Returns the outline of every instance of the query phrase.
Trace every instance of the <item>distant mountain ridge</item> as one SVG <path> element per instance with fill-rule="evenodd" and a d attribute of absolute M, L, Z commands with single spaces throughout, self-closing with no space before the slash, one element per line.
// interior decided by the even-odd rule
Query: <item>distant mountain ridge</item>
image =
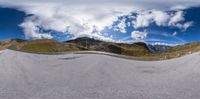
<path fill-rule="evenodd" d="M 164 45 L 154 45 L 148 44 L 148 49 L 153 53 L 161 53 L 166 51 L 170 49 L 172 46 Z"/>
<path fill-rule="evenodd" d="M 0 49 L 10 49 L 27 52 L 38 53 L 53 53 L 58 52 L 77 51 L 99 51 L 112 53 L 129 56 L 151 58 L 164 59 L 168 59 L 178 57 L 195 52 L 200 51 L 200 43 L 192 43 L 184 45 L 177 46 L 171 47 L 172 46 L 158 45 L 150 45 L 142 42 L 138 42 L 133 44 L 117 43 L 100 41 L 92 38 L 82 37 L 83 38 L 78 38 L 76 39 L 63 42 L 59 42 L 52 40 L 37 40 L 29 41 L 18 39 L 12 39 L 1 41 L 0 42 Z"/>

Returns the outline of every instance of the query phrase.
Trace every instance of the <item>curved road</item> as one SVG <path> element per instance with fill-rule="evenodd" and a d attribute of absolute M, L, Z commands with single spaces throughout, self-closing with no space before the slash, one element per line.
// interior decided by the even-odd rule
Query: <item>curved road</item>
<path fill-rule="evenodd" d="M 170 60 L 160 61 L 138 61 L 122 59 L 114 57 L 104 55 L 88 54 L 75 54 L 53 55 L 43 55 L 26 53 L 9 50 L 5 50 L 0 53 L 0 99 L 200 99 L 200 53 L 197 53 L 179 58 Z"/>

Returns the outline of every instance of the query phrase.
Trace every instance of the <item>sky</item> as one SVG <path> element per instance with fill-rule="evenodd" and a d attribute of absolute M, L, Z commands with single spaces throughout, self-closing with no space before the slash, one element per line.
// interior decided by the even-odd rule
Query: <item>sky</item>
<path fill-rule="evenodd" d="M 200 41 L 200 1 L 194 0 L 167 0 L 163 1 L 159 0 L 41 0 L 0 0 L 0 40 L 3 39 L 17 38 L 30 40 L 39 39 L 54 39 L 60 41 L 64 41 L 81 37 L 89 37 L 98 39 L 106 41 L 131 43 L 136 42 L 145 42 L 155 44 L 166 44 L 171 45 L 182 44 L 192 42 Z"/>

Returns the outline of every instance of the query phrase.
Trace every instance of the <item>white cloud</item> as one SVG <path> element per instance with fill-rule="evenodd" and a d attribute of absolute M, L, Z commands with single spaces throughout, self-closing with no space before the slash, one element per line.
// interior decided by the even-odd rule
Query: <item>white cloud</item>
<path fill-rule="evenodd" d="M 47 39 L 51 39 L 54 37 L 50 35 L 51 34 L 45 33 L 40 33 L 38 27 L 37 29 L 37 24 L 36 24 L 30 20 L 34 19 L 34 17 L 29 17 L 29 19 L 27 19 L 24 23 L 23 22 L 20 26 L 24 28 L 24 30 L 26 38 L 35 39 L 43 39 L 43 38 Z"/>
<path fill-rule="evenodd" d="M 153 11 L 148 11 L 140 12 L 136 19 L 137 20 L 133 22 L 135 28 L 146 27 L 148 27 L 150 24 L 155 22 L 157 24 L 155 25 L 162 26 L 166 26 L 168 21 L 169 21 L 170 17 L 171 16 L 167 13 L 163 11 L 155 10 L 151 10 Z"/>
<path fill-rule="evenodd" d="M 161 11 L 154 11 L 152 12 L 154 16 L 154 20 L 157 25 L 160 26 L 165 26 L 168 24 L 166 24 L 169 20 L 170 19 L 170 15 L 168 13 Z"/>
<path fill-rule="evenodd" d="M 123 19 L 118 21 L 121 21 L 116 25 L 115 25 L 113 29 L 116 31 L 120 31 L 122 33 L 126 33 L 126 19 L 124 17 Z"/>
<path fill-rule="evenodd" d="M 172 35 L 172 36 L 176 36 L 177 34 L 176 30 Z"/>
<path fill-rule="evenodd" d="M 154 23 L 158 26 L 163 26 L 167 27 L 165 26 L 175 27 L 181 29 L 183 29 L 183 31 L 188 30 L 186 29 L 190 27 L 191 25 L 192 27 L 192 22 L 184 22 L 185 18 L 184 17 L 184 12 L 182 11 L 176 11 L 176 13 L 175 14 L 171 12 L 172 13 L 163 11 L 155 10 L 153 10 L 149 11 L 139 12 L 137 16 L 135 21 L 133 21 L 133 24 L 134 28 L 148 27 L 150 24 Z"/>
<path fill-rule="evenodd" d="M 131 33 L 131 37 L 136 41 L 144 41 L 146 38 L 147 37 L 147 33 L 146 32 L 134 31 Z"/>
<path fill-rule="evenodd" d="M 178 12 L 174 15 L 164 12 L 159 9 L 162 9 L 170 8 L 177 5 L 187 4 L 183 6 L 189 5 L 200 4 L 200 2 L 196 2 L 196 0 L 189 1 L 185 0 L 177 0 L 176 2 L 173 0 L 162 1 L 158 0 L 0 0 L 0 5 L 6 7 L 13 7 L 23 11 L 27 14 L 33 14 L 33 16 L 27 17 L 21 25 L 20 25 L 24 30 L 26 37 L 36 39 L 46 38 L 50 39 L 54 37 L 49 33 L 43 33 L 40 28 L 47 30 L 51 30 L 56 31 L 63 33 L 69 33 L 75 36 L 75 37 L 79 37 L 83 35 L 89 35 L 97 37 L 100 39 L 109 39 L 101 35 L 101 30 L 112 25 L 113 22 L 117 20 L 118 16 L 127 15 L 131 12 L 136 10 L 157 9 L 159 10 L 145 11 L 140 13 L 137 17 L 133 16 L 129 16 L 129 17 L 137 20 L 133 22 L 135 28 L 144 27 L 148 27 L 151 23 L 155 23 L 159 26 L 171 26 L 179 28 L 185 30 L 191 26 L 193 22 L 180 23 L 179 21 L 182 21 L 184 19 L 182 13 Z M 124 18 L 117 26 L 117 30 L 123 33 L 126 33 L 126 24 Z M 128 23 L 127 26 L 131 26 L 131 23 Z M 179 19 L 177 23 L 175 19 Z"/>
<path fill-rule="evenodd" d="M 151 23 L 153 22 L 153 18 L 152 14 L 148 13 L 141 13 L 143 14 L 139 14 L 136 19 L 136 21 L 133 21 L 134 27 L 137 28 L 144 27 L 148 27 L 150 24 Z"/>
<path fill-rule="evenodd" d="M 193 22 L 188 22 L 184 23 L 184 25 L 182 27 L 183 31 L 187 30 L 187 29 L 193 25 Z"/>
<path fill-rule="evenodd" d="M 175 14 L 170 20 L 168 24 L 170 25 L 168 26 L 172 26 L 177 27 L 183 30 L 183 31 L 187 30 L 191 25 L 192 27 L 193 22 L 186 22 L 181 24 L 180 22 L 181 22 L 185 21 L 184 16 L 184 12 L 183 11 L 179 11 L 175 13 Z"/>
<path fill-rule="evenodd" d="M 167 8 L 167 9 L 171 7 L 178 6 L 189 6 L 196 5 L 200 4 L 200 1 L 196 0 L 165 0 L 166 1 L 160 0 L 0 0 L 0 2 L 4 3 L 15 4 L 20 4 L 24 3 L 28 4 L 39 3 L 45 3 L 43 4 L 48 3 L 48 4 L 51 3 L 58 3 L 68 5 L 78 5 L 82 4 L 90 6 L 93 5 L 97 4 L 98 5 L 104 5 L 109 3 L 110 4 L 116 4 L 131 5 L 135 6 L 138 5 L 142 6 L 144 8 Z"/>
<path fill-rule="evenodd" d="M 193 22 L 187 22 L 182 24 L 180 23 L 173 24 L 173 26 L 178 28 L 182 30 L 180 31 L 185 31 L 190 27 L 192 26 Z"/>
<path fill-rule="evenodd" d="M 57 31 L 63 33 L 69 33 L 75 36 L 75 37 L 79 37 L 79 35 L 92 35 L 97 34 L 95 35 L 100 35 L 102 30 L 106 27 L 108 27 L 112 25 L 114 21 L 117 21 L 119 16 L 126 15 L 133 10 L 129 7 L 122 7 L 108 6 L 104 8 L 89 6 L 91 7 L 79 6 L 68 6 L 52 4 L 53 5 L 47 5 L 35 4 L 37 5 L 32 4 L 34 5 L 22 6 L 20 9 L 24 11 L 28 14 L 33 14 L 33 16 L 27 17 L 24 22 L 20 25 L 24 30 L 26 37 L 37 39 L 46 38 L 51 38 L 53 37 L 49 34 L 41 33 L 41 31 L 39 31 L 39 27 L 45 30 L 50 30 Z M 126 32 L 125 28 L 126 26 L 124 20 L 118 26 L 120 31 L 124 33 Z M 103 39 L 103 36 L 97 36 L 102 38 L 99 39 Z"/>
<path fill-rule="evenodd" d="M 169 23 L 170 24 L 177 23 L 181 21 L 182 21 L 186 20 L 183 18 L 183 11 L 180 11 L 176 12 L 176 13 L 171 19 Z"/>

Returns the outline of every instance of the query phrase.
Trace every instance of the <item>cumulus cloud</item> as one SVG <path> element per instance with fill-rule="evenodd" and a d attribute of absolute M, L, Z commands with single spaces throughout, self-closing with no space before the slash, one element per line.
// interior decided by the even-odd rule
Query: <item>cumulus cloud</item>
<path fill-rule="evenodd" d="M 46 38 L 51 39 L 52 35 L 49 33 L 43 32 L 39 29 L 56 31 L 61 33 L 70 34 L 74 36 L 75 37 L 79 37 L 82 35 L 92 35 L 98 37 L 102 37 L 98 39 L 104 39 L 103 36 L 98 36 L 96 35 L 101 35 L 101 31 L 106 27 L 108 27 L 112 25 L 114 21 L 117 21 L 119 16 L 125 15 L 132 11 L 132 8 L 126 7 L 120 7 L 116 8 L 115 6 L 108 6 L 104 8 L 89 6 L 91 7 L 79 6 L 68 6 L 52 4 L 53 5 L 47 5 L 35 4 L 37 5 L 22 6 L 20 9 L 24 11 L 31 16 L 27 17 L 21 25 L 20 25 L 24 30 L 26 37 L 36 39 Z M 125 20 L 118 24 L 119 30 L 120 31 L 124 33 L 126 32 L 125 27 L 126 27 L 125 22 Z"/>
<path fill-rule="evenodd" d="M 139 13 L 138 14 L 135 21 L 133 21 L 134 28 L 138 29 L 136 28 L 146 27 L 150 26 L 150 24 L 154 23 L 158 26 L 165 26 L 165 27 L 167 26 L 174 27 L 185 30 L 191 26 L 192 26 L 192 22 L 184 22 L 185 20 L 184 16 L 184 12 L 182 11 L 176 11 L 176 13 L 175 14 L 171 12 L 168 12 L 156 10 L 151 10 L 153 11 L 146 11 Z"/>
<path fill-rule="evenodd" d="M 148 27 L 150 24 L 155 22 L 157 24 L 155 25 L 162 26 L 167 26 L 167 24 L 169 21 L 171 16 L 166 12 L 157 10 L 152 10 L 154 11 L 147 11 L 146 13 L 146 11 L 139 13 L 136 19 L 136 21 L 133 21 L 134 27 L 137 28 L 144 27 Z"/>
<path fill-rule="evenodd" d="M 185 21 L 184 16 L 184 12 L 183 11 L 179 11 L 177 12 L 176 12 L 174 16 L 170 19 L 169 24 L 168 22 L 169 26 L 179 27 L 177 28 L 183 29 L 183 31 L 187 30 L 187 27 L 188 29 L 191 25 L 192 27 L 193 22 L 191 22 L 179 23 Z"/>
<path fill-rule="evenodd" d="M 87 36 L 105 40 L 112 40 L 112 38 L 109 38 L 102 35 L 101 31 L 107 27 L 111 27 L 115 21 L 119 21 L 118 16 L 129 15 L 129 18 L 136 19 L 132 22 L 134 27 L 134 28 L 147 27 L 151 24 L 154 23 L 159 26 L 170 26 L 178 28 L 185 30 L 191 26 L 193 22 L 184 22 L 184 13 L 180 11 L 175 12 L 177 13 L 172 14 L 159 10 L 143 11 L 139 12 L 137 16 L 130 16 L 130 12 L 135 12 L 133 11 L 144 9 L 142 10 L 151 9 L 163 9 L 170 8 L 173 6 L 185 4 L 184 6 L 199 4 L 194 0 L 189 2 L 186 0 L 177 0 L 176 2 L 173 0 L 162 1 L 158 0 L 98 0 L 33 0 L 0 0 L 0 5 L 6 7 L 13 7 L 23 11 L 29 16 L 25 18 L 24 22 L 18 26 L 20 26 L 23 28 L 26 38 L 39 39 L 45 38 L 49 39 L 53 38 L 52 33 L 47 30 L 49 30 L 65 34 L 71 34 L 75 38 L 83 36 Z M 124 18 L 115 26 L 111 28 L 122 33 L 126 33 L 126 27 L 131 26 L 131 22 L 126 23 L 126 19 Z M 148 33 L 142 33 L 138 31 L 134 31 L 132 37 L 138 39 L 144 39 Z M 165 8 L 161 5 L 165 4 Z"/>
<path fill-rule="evenodd" d="M 22 27 L 23 27 L 25 33 L 25 37 L 29 39 L 43 39 L 43 38 L 47 39 L 51 39 L 54 37 L 50 35 L 51 34 L 46 33 L 42 33 L 38 32 L 40 31 L 38 27 L 37 28 L 37 24 L 36 24 L 33 22 L 32 22 L 34 18 L 35 17 L 30 17 L 28 18 L 27 18 L 25 22 L 20 25 Z"/>
<path fill-rule="evenodd" d="M 147 37 L 147 33 L 146 32 L 134 31 L 131 33 L 131 37 L 136 41 L 145 41 L 146 37 Z"/>

